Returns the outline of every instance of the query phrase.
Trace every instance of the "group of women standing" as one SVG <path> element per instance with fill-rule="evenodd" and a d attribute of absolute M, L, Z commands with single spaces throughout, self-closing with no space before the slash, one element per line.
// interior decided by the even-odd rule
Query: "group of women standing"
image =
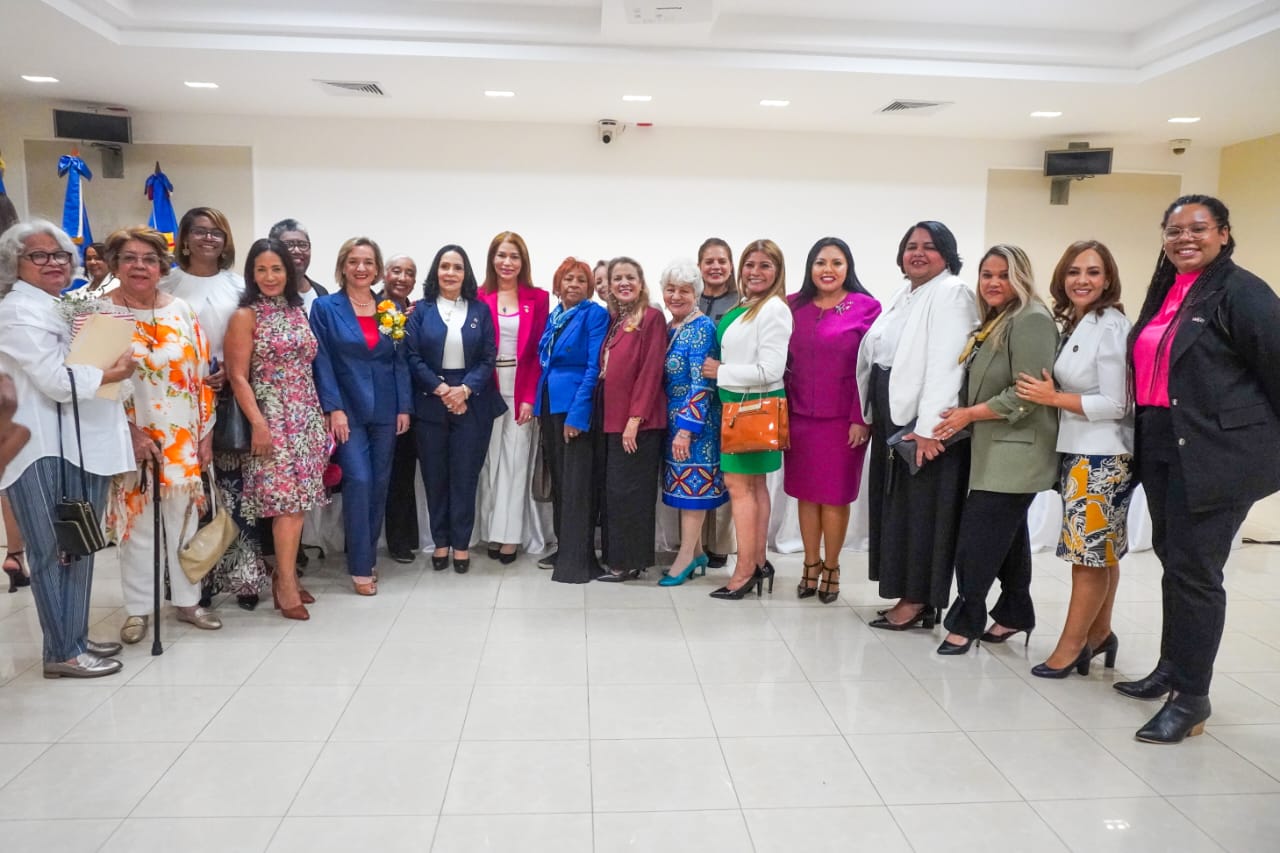
<path fill-rule="evenodd" d="M 188 211 L 177 234 L 178 269 L 162 281 L 171 260 L 163 236 L 143 227 L 120 230 L 93 253 L 92 297 L 136 324 L 131 348 L 106 369 L 65 365 L 73 322 L 58 317 L 56 298 L 70 282 L 75 247 L 55 226 L 21 222 L 0 236 L 0 363 L 14 375 L 22 421 L 35 437 L 3 476 L 30 554 L 32 584 L 45 632 L 45 675 L 89 677 L 117 672 L 119 645 L 88 640 L 86 611 L 93 556 L 68 561 L 57 549 L 48 502 L 60 470 L 76 476 L 119 540 L 127 619 L 120 638 L 136 643 L 148 629 L 153 526 L 139 522 L 157 500 L 176 617 L 206 630 L 222 624 L 201 602 L 201 584 L 171 569 L 212 467 L 243 531 L 212 582 L 251 607 L 266 570 L 254 520 L 271 518 L 273 599 L 285 617 L 306 620 L 311 599 L 294 570 L 304 512 L 327 501 L 323 477 L 331 452 L 342 473 L 348 570 L 357 594 L 377 594 L 376 555 L 397 439 L 412 427 L 426 490 L 436 568 L 467 572 L 476 524 L 493 560 L 512 562 L 524 537 L 531 478 L 550 494 L 558 549 L 538 562 L 558 582 L 631 581 L 653 563 L 656 496 L 680 512 L 681 547 L 659 584 L 677 587 L 723 557 L 721 507 L 731 507 L 739 555 L 731 577 L 710 595 L 731 600 L 772 590 L 775 572 L 765 553 L 771 507 L 765 476 L 785 465 L 784 490 L 798 500 L 805 559 L 797 596 L 838 599 L 841 551 L 869 447 L 870 576 L 893 604 L 870 623 L 876 629 L 948 628 L 938 654 L 955 655 L 1035 629 L 1026 513 L 1035 494 L 1057 485 L 1066 505 L 1058 554 L 1074 566 L 1069 616 L 1052 654 L 1031 672 L 1050 679 L 1086 672 L 1097 655 L 1113 668 L 1120 642 L 1110 627 L 1132 486 L 1141 479 L 1151 504 L 1154 548 L 1165 569 L 1161 661 L 1147 678 L 1114 686 L 1135 699 L 1169 698 L 1137 738 L 1165 744 L 1199 732 L 1209 715 L 1208 690 L 1224 617 L 1223 568 L 1232 538 L 1253 502 L 1280 487 L 1280 300 L 1263 281 L 1234 265 L 1228 208 L 1212 196 L 1182 196 L 1163 215 L 1161 254 L 1136 325 L 1125 319 L 1115 258 L 1096 240 L 1069 245 L 1049 281 L 1052 310 L 1036 294 L 1030 261 L 1019 247 L 998 243 L 980 258 L 976 290 L 963 283 L 956 239 L 942 222 L 919 221 L 905 232 L 896 257 L 907 283 L 882 307 L 859 282 L 848 244 L 830 237 L 813 245 L 798 292 L 787 297 L 783 252 L 769 239 L 748 244 L 734 269 L 724 240 L 706 240 L 696 261 L 672 263 L 658 280 L 669 320 L 652 304 L 642 265 L 625 255 L 595 267 L 568 257 L 553 274 L 554 305 L 531 281 L 528 249 L 518 234 L 503 231 L 489 245 L 482 284 L 460 245 L 441 247 L 426 274 L 423 300 L 410 307 L 388 279 L 385 302 L 373 290 L 386 273 L 378 244 L 359 236 L 340 247 L 332 296 L 306 278 L 310 238 L 290 219 L 289 242 L 267 237 L 250 247 L 242 278 L 231 272 L 234 250 L 225 217 L 209 207 Z M 722 452 L 724 406 L 777 397 L 789 404 L 790 444 L 772 452 Z M 215 394 L 236 402 L 253 436 L 246 453 L 214 452 Z M 54 435 L 88 434 L 81 456 L 53 455 Z M 99 396 L 102 385 L 125 381 L 125 405 Z M 158 468 L 160 492 L 152 495 L 138 466 Z M 986 600 L 996 579 L 1002 587 L 988 626 Z"/>

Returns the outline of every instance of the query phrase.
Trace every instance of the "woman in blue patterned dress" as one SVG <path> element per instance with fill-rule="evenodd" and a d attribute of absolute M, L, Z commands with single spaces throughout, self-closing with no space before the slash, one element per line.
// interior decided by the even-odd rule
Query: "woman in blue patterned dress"
<path fill-rule="evenodd" d="M 329 440 L 312 375 L 312 365 L 318 346 L 307 319 L 297 285 L 298 275 L 285 246 L 276 239 L 258 239 L 248 252 L 245 270 L 246 289 L 239 309 L 232 315 L 224 343 L 230 387 L 252 430 L 252 450 L 244 466 L 243 512 L 250 519 L 271 518 L 276 564 L 272 582 L 274 605 L 288 619 L 309 620 L 306 605 L 315 600 L 297 581 L 296 561 L 305 511 L 327 502 L 321 477 L 328 460 Z"/>
<path fill-rule="evenodd" d="M 673 263 L 663 272 L 660 283 L 665 305 L 672 317 L 669 327 L 664 381 L 668 402 L 669 437 L 665 454 L 662 499 L 665 504 L 679 509 L 681 522 L 681 545 L 672 566 L 658 583 L 664 586 L 678 586 L 699 570 L 705 576 L 708 559 L 702 546 L 701 536 L 706 513 L 729 501 L 720 467 L 720 405 L 714 380 L 702 377 L 702 362 L 708 355 L 718 357 L 715 324 L 697 308 L 703 282 L 697 266 L 692 260 Z"/>

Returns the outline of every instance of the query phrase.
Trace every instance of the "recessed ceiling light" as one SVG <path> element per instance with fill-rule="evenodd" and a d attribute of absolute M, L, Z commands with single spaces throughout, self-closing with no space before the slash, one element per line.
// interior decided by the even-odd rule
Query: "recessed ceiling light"
<path fill-rule="evenodd" d="M 765 107 L 785 107 L 789 106 L 790 102 L 789 100 L 770 99 L 762 99 L 759 103 L 760 106 Z"/>
<path fill-rule="evenodd" d="M 32 75 L 22 75 L 22 79 L 28 82 L 37 83 L 55 83 L 59 82 L 58 78 L 50 76 Z"/>
<path fill-rule="evenodd" d="M 510 98 L 515 96 L 515 92 L 504 90 L 485 90 L 485 96 L 493 98 Z"/>
<path fill-rule="evenodd" d="M 1168 119 L 1168 123 L 1187 124 L 1198 123 L 1201 119 L 1198 117 L 1173 117 Z"/>
<path fill-rule="evenodd" d="M 213 82 L 189 81 L 185 81 L 185 85 L 190 88 L 197 89 L 215 89 L 219 88 L 218 84 Z"/>
<path fill-rule="evenodd" d="M 622 96 L 622 100 L 629 102 L 648 102 L 652 101 L 652 95 L 643 95 L 627 94 Z"/>
<path fill-rule="evenodd" d="M 1034 111 L 1030 113 L 1030 117 L 1043 118 L 1054 118 L 1062 116 L 1062 111 Z"/>

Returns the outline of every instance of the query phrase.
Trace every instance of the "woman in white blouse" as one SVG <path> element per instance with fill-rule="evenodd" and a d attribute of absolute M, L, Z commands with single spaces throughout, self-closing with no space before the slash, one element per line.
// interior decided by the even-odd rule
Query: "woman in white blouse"
<path fill-rule="evenodd" d="M 1126 343 L 1131 326 L 1120 305 L 1121 287 L 1115 259 L 1104 244 L 1091 240 L 1072 243 L 1058 262 L 1050 286 L 1054 314 L 1063 324 L 1064 341 L 1050 377 L 1018 376 L 1017 391 L 1019 398 L 1060 409 L 1057 449 L 1061 454 L 1061 488 L 1065 518 L 1056 556 L 1072 563 L 1072 594 L 1064 628 L 1052 655 L 1031 670 L 1037 677 L 1062 678 L 1101 653 L 1107 668 L 1114 668 L 1119 641 L 1111 629 L 1111 617 L 1119 576 L 1119 561 L 1127 551 L 1127 514 L 1133 487 L 1133 421 L 1128 399 Z"/>
<path fill-rule="evenodd" d="M 726 313 L 716 328 L 721 360 L 706 358 L 703 364 L 703 376 L 717 380 L 721 402 L 737 402 L 747 397 L 784 397 L 783 381 L 793 323 L 791 310 L 785 299 L 785 265 L 781 249 L 771 240 L 757 240 L 747 245 L 740 256 L 737 282 L 742 304 Z M 711 593 L 712 597 L 735 600 L 743 598 L 753 586 L 759 597 L 766 578 L 771 593 L 775 571 L 765 555 L 771 508 L 765 474 L 781 469 L 782 455 L 780 451 L 754 453 L 721 453 L 721 466 L 730 498 L 739 547 L 734 573 L 727 584 Z"/>
<path fill-rule="evenodd" d="M 960 516 L 968 481 L 969 446 L 964 441 L 947 446 L 931 437 L 943 411 L 957 406 L 965 373 L 960 357 L 968 336 L 979 324 L 973 292 L 958 276 L 961 265 L 955 235 L 941 222 L 922 221 L 909 228 L 900 243 L 896 262 L 908 281 L 890 301 L 863 338 L 858 355 L 858 391 L 872 435 L 868 489 L 870 530 L 869 578 L 879 583 L 880 596 L 898 601 L 869 624 L 878 629 L 901 631 L 915 627 L 932 628 L 949 602 Z M 910 440 L 891 448 L 889 441 L 900 433 Z"/>

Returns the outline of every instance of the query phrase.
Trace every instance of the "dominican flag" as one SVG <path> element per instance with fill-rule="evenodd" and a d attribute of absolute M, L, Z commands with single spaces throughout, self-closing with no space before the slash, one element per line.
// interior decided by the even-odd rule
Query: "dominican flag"
<path fill-rule="evenodd" d="M 161 171 L 160 164 L 156 162 L 154 173 L 145 181 L 145 194 L 152 203 L 152 209 L 148 223 L 150 227 L 165 236 L 169 252 L 174 253 L 176 234 L 178 230 L 178 223 L 170 197 L 173 186 L 165 174 Z"/>
<path fill-rule="evenodd" d="M 6 194 L 6 191 L 3 179 L 5 168 L 4 160 L 0 156 L 0 195 Z"/>
<path fill-rule="evenodd" d="M 87 209 L 84 199 L 82 180 L 91 180 L 93 176 L 87 165 L 76 153 L 60 157 L 58 168 L 58 175 L 68 177 L 63 211 L 62 228 L 79 248 L 80 259 L 82 263 L 85 249 L 93 241 Z"/>

